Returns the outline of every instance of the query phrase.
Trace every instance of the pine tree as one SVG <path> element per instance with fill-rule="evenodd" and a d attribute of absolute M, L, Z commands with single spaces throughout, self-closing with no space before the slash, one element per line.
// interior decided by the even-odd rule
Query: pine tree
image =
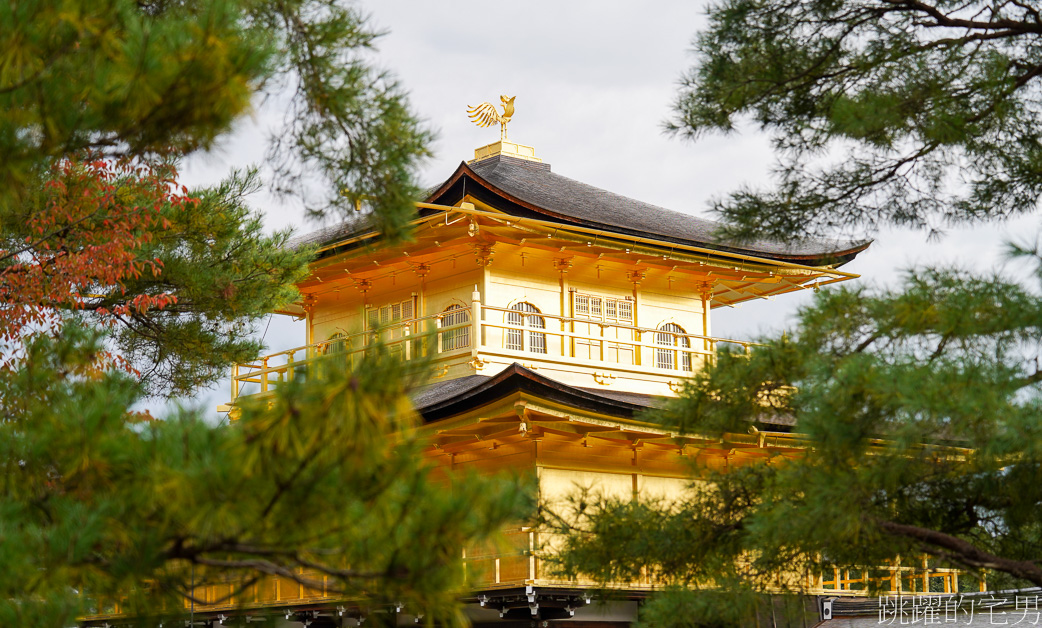
<path fill-rule="evenodd" d="M 335 218 L 360 202 L 388 240 L 406 236 L 418 189 L 413 175 L 430 139 L 392 79 L 372 65 L 373 34 L 359 10 L 332 0 L 45 0 L 0 4 L 0 408 L 0 625 L 65 628 L 121 599 L 125 623 L 148 625 L 180 618 L 200 583 L 226 582 L 232 595 L 276 575 L 312 587 L 318 577 L 353 606 L 378 609 L 399 604 L 430 622 L 462 625 L 457 602 L 464 588 L 460 549 L 469 542 L 485 542 L 527 513 L 525 493 L 510 479 L 446 477 L 426 461 L 407 391 L 425 377 L 421 363 L 406 367 L 376 346 L 358 364 L 330 358 L 297 377 L 268 402 L 244 406 L 232 425 L 186 409 L 160 420 L 134 410 L 146 395 L 188 393 L 222 375 L 228 362 L 254 358 L 261 347 L 248 334 L 258 317 L 299 297 L 294 285 L 306 272 L 311 250 L 286 248 L 288 233 L 265 234 L 244 198 L 259 185 L 255 172 L 236 173 L 211 189 L 189 190 L 177 183 L 177 160 L 214 144 L 259 97 L 289 93 L 288 129 L 273 142 L 270 156 L 280 190 L 303 194 L 294 173 L 307 172 L 312 213 Z"/>
<path fill-rule="evenodd" d="M 406 612 L 449 625 L 465 625 L 457 604 L 466 590 L 460 551 L 467 543 L 488 541 L 527 512 L 526 497 L 511 478 L 445 477 L 426 460 L 407 390 L 423 381 L 424 369 L 407 370 L 391 352 L 373 348 L 355 368 L 332 357 L 281 387 L 275 400 L 244 405 L 235 425 L 215 424 L 188 410 L 161 420 L 127 411 L 141 395 L 141 386 L 124 372 L 97 370 L 98 333 L 70 323 L 60 336 L 37 335 L 26 344 L 26 368 L 0 373 L 0 399 L 4 400 L 5 419 L 0 429 L 0 552 L 0 624 L 58 628 L 74 625 L 78 617 L 106 612 L 121 600 L 121 623 L 149 626 L 184 618 L 186 600 L 200 604 L 198 585 L 228 582 L 230 597 L 277 577 L 342 596 L 353 613 L 369 609 L 380 614 L 401 604 Z"/>
<path fill-rule="evenodd" d="M 68 2 L 46 1 L 0 6 L 0 293 L 33 306 L 33 290 L 25 290 L 26 263 L 45 273 L 78 259 L 88 275 L 45 289 L 49 298 L 66 289 L 59 300 L 37 301 L 37 317 L 72 308 L 80 315 L 103 313 L 119 351 L 116 357 L 140 372 L 155 394 L 183 394 L 215 379 L 227 362 L 242 360 L 259 348 L 247 339 L 253 319 L 295 298 L 291 283 L 304 272 L 304 250 L 295 255 L 282 250 L 287 235 L 262 236 L 258 219 L 245 210 L 243 196 L 257 186 L 254 175 L 242 174 L 213 189 L 192 192 L 193 200 L 164 208 L 140 207 L 127 191 L 135 177 L 162 179 L 163 186 L 177 184 L 169 164 L 196 150 L 210 147 L 255 100 L 275 93 L 291 95 L 286 128 L 272 138 L 269 160 L 280 190 L 306 198 L 311 214 L 338 218 L 362 203 L 389 241 L 404 235 L 419 190 L 413 176 L 430 136 L 410 111 L 404 94 L 387 74 L 374 67 L 370 53 L 376 36 L 358 10 L 334 0 L 248 1 L 244 0 Z M 122 239 L 107 243 L 135 259 L 117 275 L 103 268 L 89 269 L 92 257 L 118 264 L 108 250 L 75 248 L 100 238 L 100 227 L 115 235 L 110 221 L 124 221 Z M 55 207 L 56 195 L 71 176 L 99 178 L 93 193 L 106 208 L 103 216 L 77 199 L 76 206 Z M 160 222 L 135 224 L 144 210 Z M 133 313 L 119 308 L 136 298 L 140 299 Z M 67 292 L 73 283 L 81 294 L 74 299 Z M 123 164 L 113 173 L 105 161 Z M 294 176 L 307 171 L 307 185 Z"/>
<path fill-rule="evenodd" d="M 1033 246 L 1010 246 L 1008 253 L 1023 281 L 994 272 L 947 267 L 912 269 L 894 289 L 843 288 L 821 292 L 785 334 L 767 338 L 751 354 L 722 352 L 656 420 L 711 439 L 772 428 L 766 417 L 783 415 L 807 441 L 804 450 L 726 472 L 692 469 L 699 482 L 676 503 L 617 501 L 576 495 L 577 520 L 555 522 L 572 535 L 560 565 L 565 572 L 591 574 L 605 581 L 627 580 L 644 568 L 677 585 L 644 608 L 644 622 L 656 625 L 747 625 L 764 603 L 758 594 L 787 588 L 777 575 L 815 575 L 826 569 L 872 570 L 927 555 L 933 565 L 967 570 L 966 580 L 987 570 L 990 588 L 1042 584 L 1042 439 L 1042 355 L 1042 253 Z M 1032 3 L 1001 0 L 961 2 L 906 0 L 724 0 L 710 8 L 708 29 L 695 38 L 696 65 L 685 77 L 671 129 L 688 137 L 733 129 L 738 120 L 750 118 L 775 138 L 780 163 L 775 187 L 740 190 L 714 205 L 727 224 L 722 236 L 736 238 L 855 234 L 893 225 L 935 230 L 1036 211 L 1042 188 L 1039 92 L 1042 82 L 1042 17 Z M 787 584 L 790 593 L 802 592 L 798 579 Z"/>
<path fill-rule="evenodd" d="M 100 356 L 105 364 L 131 371 L 153 395 L 185 395 L 223 375 L 229 362 L 253 359 L 262 347 L 249 335 L 257 316 L 297 299 L 294 283 L 306 274 L 310 251 L 286 248 L 288 233 L 263 234 L 259 217 L 247 208 L 244 197 L 257 187 L 256 173 L 233 174 L 219 186 L 194 193 L 176 184 L 176 173 L 171 166 L 114 162 L 100 158 L 85 162 L 66 158 L 55 163 L 31 201 L 14 213 L 18 220 L 3 232 L 5 247 L 0 255 L 0 338 L 13 349 L 6 355 L 5 366 L 17 369 L 25 356 L 17 348 L 26 335 L 45 333 L 55 336 L 71 320 L 109 330 L 109 350 Z"/>
<path fill-rule="evenodd" d="M 105 0 L 95 1 L 44 0 L 6 4 L 0 11 L 0 225 L 11 226 L 10 210 L 20 207 L 36 179 L 55 160 L 90 151 L 109 157 L 177 156 L 210 146 L 260 98 L 277 94 L 289 100 L 286 128 L 272 131 L 270 165 L 282 175 L 280 190 L 303 197 L 306 188 L 298 177 L 305 171 L 314 194 L 308 207 L 315 213 L 352 209 L 363 200 L 389 235 L 400 234 L 419 191 L 413 177 L 418 160 L 426 156 L 429 133 L 411 112 L 404 94 L 391 76 L 375 67 L 371 53 L 377 35 L 357 8 L 335 0 Z"/>

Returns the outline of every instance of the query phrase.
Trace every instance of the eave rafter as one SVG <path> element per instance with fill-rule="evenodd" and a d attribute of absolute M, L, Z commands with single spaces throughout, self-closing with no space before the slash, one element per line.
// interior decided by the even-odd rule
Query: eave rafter
<path fill-rule="evenodd" d="M 747 300 L 767 297 L 853 278 L 858 275 L 837 270 L 831 266 L 813 266 L 691 246 L 679 245 L 644 237 L 635 237 L 586 227 L 506 214 L 467 196 L 459 206 L 445 206 L 419 202 L 416 207 L 430 214 L 414 221 L 415 241 L 393 253 L 375 246 L 380 234 L 372 232 L 344 239 L 318 249 L 325 255 L 312 266 L 313 276 L 300 285 L 304 291 L 314 291 L 325 282 L 337 280 L 346 271 L 357 278 L 371 281 L 378 277 L 409 271 L 411 264 L 429 264 L 466 256 L 477 239 L 539 250 L 549 255 L 566 254 L 583 259 L 644 266 L 655 272 L 680 272 L 703 277 L 713 284 L 712 306 L 731 306 Z"/>
<path fill-rule="evenodd" d="M 763 439 L 751 434 L 732 434 L 723 439 L 709 439 L 691 435 L 680 435 L 666 431 L 643 429 L 623 421 L 611 421 L 578 415 L 562 416 L 555 412 L 551 414 L 535 409 L 533 402 L 520 402 L 513 405 L 499 404 L 502 414 L 473 417 L 466 425 L 455 422 L 451 428 L 438 430 L 430 435 L 433 454 L 458 454 L 485 449 L 493 449 L 504 444 L 549 439 L 620 451 L 640 451 L 642 456 L 677 455 L 695 460 L 705 457 L 724 460 L 769 460 L 778 456 L 788 457 L 800 455 L 804 448 L 798 435 L 783 433 L 769 433 Z"/>
<path fill-rule="evenodd" d="M 507 424 L 506 428 L 497 426 L 482 428 L 476 425 L 475 429 L 461 428 L 456 428 L 452 430 L 440 431 L 433 437 L 433 442 L 437 445 L 442 447 L 452 444 L 473 441 L 488 441 L 507 438 L 523 433 L 518 425 Z"/>
<path fill-rule="evenodd" d="M 533 409 L 530 404 L 518 404 L 510 414 L 477 418 L 466 424 L 455 423 L 451 428 L 438 430 L 430 436 L 432 444 L 442 451 L 458 451 L 472 447 L 487 447 L 491 441 L 499 441 L 521 437 L 528 438 L 552 437 L 575 441 L 597 442 L 610 446 L 630 447 L 648 445 L 658 450 L 673 451 L 689 446 L 705 446 L 705 440 L 682 437 L 667 431 L 643 429 L 637 426 L 631 426 L 619 421 L 611 422 L 578 416 L 563 416 L 556 412 L 550 413 Z"/>

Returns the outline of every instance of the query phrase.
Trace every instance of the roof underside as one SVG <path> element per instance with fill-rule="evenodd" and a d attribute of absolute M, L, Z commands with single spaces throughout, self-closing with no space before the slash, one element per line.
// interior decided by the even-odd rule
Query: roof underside
<path fill-rule="evenodd" d="M 349 282 L 374 281 L 409 270 L 416 263 L 432 264 L 478 254 L 477 245 L 498 245 L 501 254 L 527 247 L 535 259 L 540 256 L 548 263 L 567 250 L 571 258 L 597 260 L 597 278 L 602 269 L 647 274 L 646 287 L 671 290 L 675 271 L 711 286 L 711 307 L 732 306 L 753 299 L 769 298 L 789 292 L 819 287 L 858 276 L 835 269 L 865 249 L 869 243 L 806 241 L 795 243 L 756 242 L 740 246 L 720 243 L 713 238 L 717 223 L 626 198 L 552 173 L 548 165 L 498 155 L 472 164 L 461 163 L 453 175 L 430 193 L 429 202 L 420 204 L 413 240 L 393 248 L 380 247 L 381 235 L 364 217 L 294 239 L 290 246 L 318 245 L 320 258 L 312 266 L 312 277 L 300 287 L 312 296 L 339 289 L 345 280 L 344 269 L 351 265 Z M 572 275 L 577 278 L 595 266 L 578 264 Z"/>

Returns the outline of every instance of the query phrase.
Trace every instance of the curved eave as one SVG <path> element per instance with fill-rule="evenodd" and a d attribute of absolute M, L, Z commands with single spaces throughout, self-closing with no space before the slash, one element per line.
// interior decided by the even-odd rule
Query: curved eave
<path fill-rule="evenodd" d="M 640 412 L 648 409 L 651 404 L 643 405 L 610 398 L 567 385 L 538 374 L 514 362 L 498 374 L 448 398 L 416 409 L 427 423 L 452 417 L 494 402 L 516 392 L 524 392 L 543 399 L 578 409 L 618 418 L 631 419 Z"/>
<path fill-rule="evenodd" d="M 641 414 L 664 407 L 668 398 L 644 394 L 594 390 L 571 386 L 539 374 L 515 362 L 496 375 L 482 378 L 454 387 L 450 394 L 429 403 L 417 403 L 417 411 L 427 425 L 474 413 L 475 409 L 491 407 L 504 400 L 519 394 L 577 412 L 581 415 L 601 417 L 607 419 L 624 421 L 628 430 L 657 431 L 664 436 L 669 434 L 662 426 L 647 423 Z M 789 418 L 763 415 L 750 423 L 774 434 L 790 433 L 794 424 Z M 689 433 L 684 438 L 702 438 Z"/>

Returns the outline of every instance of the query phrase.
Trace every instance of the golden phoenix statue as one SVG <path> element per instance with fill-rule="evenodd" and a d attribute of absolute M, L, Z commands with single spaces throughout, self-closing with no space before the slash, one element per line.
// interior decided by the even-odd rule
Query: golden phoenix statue
<path fill-rule="evenodd" d="M 500 124 L 501 136 L 501 141 L 508 141 L 507 124 L 514 113 L 514 104 L 515 96 L 509 97 L 501 95 L 501 99 L 503 110 L 502 115 L 497 111 L 496 106 L 489 102 L 483 102 L 476 106 L 468 107 L 468 112 L 469 116 L 474 123 L 480 127 L 486 127 L 496 124 Z"/>

